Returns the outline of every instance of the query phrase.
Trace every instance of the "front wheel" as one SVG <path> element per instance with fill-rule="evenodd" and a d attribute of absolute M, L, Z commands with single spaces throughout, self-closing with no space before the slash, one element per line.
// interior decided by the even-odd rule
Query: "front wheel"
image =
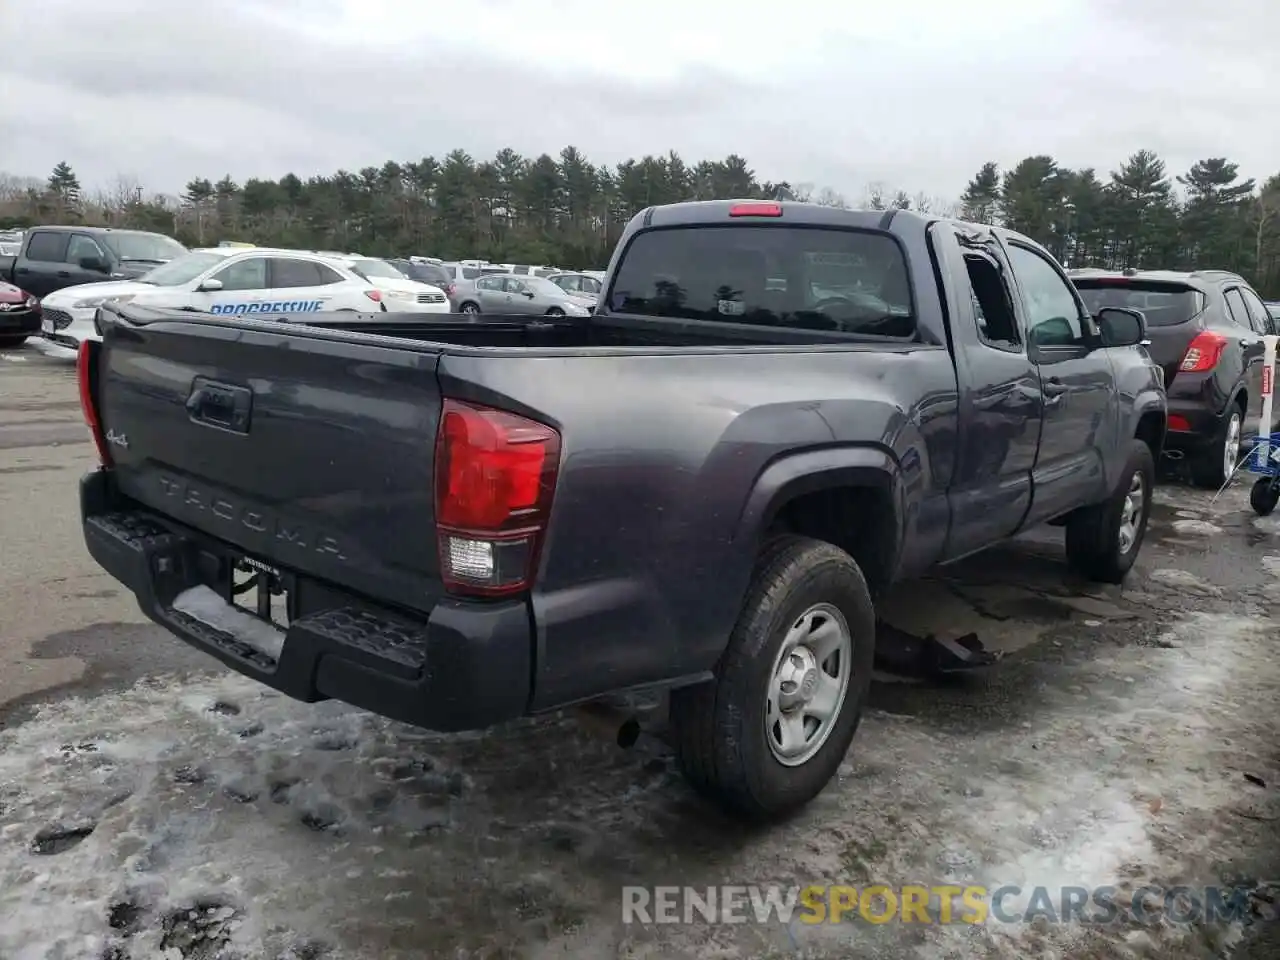
<path fill-rule="evenodd" d="M 1109 499 L 1103 503 L 1079 509 L 1069 517 L 1066 526 L 1066 549 L 1068 561 L 1075 570 L 1089 580 L 1117 584 L 1123 581 L 1135 562 L 1147 529 L 1154 486 L 1155 467 L 1152 452 L 1144 442 L 1136 439 L 1131 441 L 1120 483 Z"/>
<path fill-rule="evenodd" d="M 551 317 L 564 317 L 565 313 L 563 309 L 556 307 L 552 307 L 546 311 L 546 316 Z"/>
<path fill-rule="evenodd" d="M 1250 492 L 1250 503 L 1256 514 L 1260 516 L 1269 516 L 1280 502 L 1280 480 L 1265 477 L 1257 480 L 1253 485 Z"/>
<path fill-rule="evenodd" d="M 854 559 L 830 543 L 788 535 L 772 542 L 761 554 L 736 624 L 712 681 L 672 692 L 671 725 L 679 766 L 694 788 L 732 812 L 755 820 L 781 816 L 806 804 L 826 786 L 843 760 L 858 725 L 870 685 L 875 639 L 875 614 L 867 583 Z"/>
<path fill-rule="evenodd" d="M 465 302 L 460 307 L 460 312 L 469 316 L 475 316 L 480 314 L 480 309 L 478 305 L 472 302 Z"/>

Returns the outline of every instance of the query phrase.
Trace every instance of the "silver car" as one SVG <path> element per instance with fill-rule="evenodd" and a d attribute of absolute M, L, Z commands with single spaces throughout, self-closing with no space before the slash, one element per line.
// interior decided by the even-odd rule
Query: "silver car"
<path fill-rule="evenodd" d="M 547 278 L 573 296 L 577 296 L 594 301 L 598 300 L 601 290 L 601 282 L 593 276 L 583 272 L 566 272 L 553 275 Z"/>
<path fill-rule="evenodd" d="M 460 312 L 473 315 L 482 313 L 547 315 L 554 316 L 589 316 L 596 302 L 573 295 L 545 278 L 496 274 L 478 278 L 471 289 L 459 294 L 457 308 Z"/>

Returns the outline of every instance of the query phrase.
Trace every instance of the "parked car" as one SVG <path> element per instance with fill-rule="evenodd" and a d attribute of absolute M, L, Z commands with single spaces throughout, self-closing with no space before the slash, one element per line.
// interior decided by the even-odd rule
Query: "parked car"
<path fill-rule="evenodd" d="M 392 259 L 386 261 L 412 280 L 433 286 L 439 289 L 447 295 L 451 292 L 449 288 L 454 284 L 448 272 L 438 264 L 425 261 L 417 261 L 401 259 Z"/>
<path fill-rule="evenodd" d="M 1270 318 L 1273 322 L 1272 327 L 1272 333 L 1280 334 L 1280 301 L 1267 301 L 1265 304 L 1268 310 Z"/>
<path fill-rule="evenodd" d="M 238 317 L 265 315 L 310 315 L 326 312 L 362 313 L 387 311 L 382 292 L 370 282 L 330 258 L 299 251 L 221 247 L 195 250 L 134 280 L 67 287 L 43 299 L 41 331 L 46 340 L 75 349 L 84 341 L 101 339 L 96 324 L 97 310 L 106 302 L 136 302 L 143 305 Z"/>
<path fill-rule="evenodd" d="M 98 227 L 60 226 L 39 226 L 27 230 L 17 256 L 0 258 L 0 280 L 15 284 L 38 298 L 63 288 L 87 283 L 136 278 L 160 265 L 185 254 L 187 249 L 171 238 L 160 234 Z"/>
<path fill-rule="evenodd" d="M 367 281 L 383 294 L 382 302 L 388 312 L 437 313 L 449 313 L 451 309 L 446 293 L 440 287 L 420 282 L 411 278 L 387 261 L 375 258 L 332 258 L 352 272 Z"/>
<path fill-rule="evenodd" d="M 875 599 L 890 585 L 1049 521 L 1065 526 L 1067 560 L 1092 580 L 1121 581 L 1144 541 L 1166 410 L 1158 369 L 1139 345 L 1146 335 L 1140 312 L 1103 308 L 1092 318 L 1061 268 L 1039 244 L 1011 231 L 899 211 L 860 213 L 808 204 L 700 202 L 650 208 L 627 224 L 610 265 L 610 306 L 584 319 L 518 315 L 335 335 L 302 325 L 110 304 L 101 310 L 105 339 L 81 350 L 81 398 L 103 465 L 81 483 L 82 526 L 89 551 L 159 625 L 238 671 L 305 701 L 333 698 L 436 731 L 474 729 L 631 690 L 671 689 L 671 730 L 681 768 L 698 789 L 747 817 L 779 815 L 815 797 L 842 763 L 867 701 L 876 637 Z M 814 294 L 806 278 L 814 252 L 848 253 L 890 312 Z M 287 627 L 271 616 L 273 590 L 288 595 Z"/>
<path fill-rule="evenodd" d="M 1111 307 L 1138 309 L 1145 315 L 1151 356 L 1163 367 L 1169 409 L 1167 449 L 1175 456 L 1187 460 L 1194 483 L 1214 490 L 1228 482 L 1242 457 L 1242 435 L 1259 432 L 1262 405 L 1263 347 L 1261 337 L 1273 330 L 1273 322 L 1261 299 L 1243 278 L 1231 272 L 1209 270 L 1193 272 L 1151 271 L 1106 272 L 1093 270 L 1074 272 L 1073 281 L 1092 312 Z"/>
<path fill-rule="evenodd" d="M 0 347 L 13 347 L 21 345 L 29 336 L 38 332 L 40 323 L 38 301 L 34 296 L 11 284 L 0 281 Z"/>
<path fill-rule="evenodd" d="M 572 295 L 595 301 L 599 298 L 602 287 L 601 282 L 590 274 L 580 273 L 562 273 L 550 275 L 547 279 Z"/>
<path fill-rule="evenodd" d="M 569 293 L 546 278 L 530 276 L 519 277 L 514 275 L 492 275 L 479 277 L 471 287 L 454 295 L 458 302 L 458 312 L 474 315 L 486 313 L 521 315 L 533 314 L 556 316 L 586 316 L 596 304 L 595 298 L 585 298 L 579 294 Z"/>

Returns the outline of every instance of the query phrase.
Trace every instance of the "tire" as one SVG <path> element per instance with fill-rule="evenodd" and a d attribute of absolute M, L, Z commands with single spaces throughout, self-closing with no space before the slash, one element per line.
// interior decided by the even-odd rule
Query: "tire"
<path fill-rule="evenodd" d="M 770 541 L 760 554 L 738 619 L 712 681 L 671 692 L 671 730 L 679 766 L 692 787 L 730 812 L 751 820 L 774 819 L 800 808 L 822 791 L 842 762 L 859 723 L 870 685 L 875 642 L 875 612 L 866 581 L 856 562 L 845 551 L 825 542 L 786 534 Z M 778 697 L 823 694 L 812 686 L 813 677 L 831 676 L 832 668 L 845 679 L 842 696 L 833 688 L 831 720 L 807 729 L 803 703 L 780 715 Z M 819 663 L 804 642 L 794 647 L 796 658 L 782 658 L 790 634 L 804 623 L 814 626 L 825 621 L 829 629 L 847 626 L 845 652 Z M 797 718 L 808 739 L 805 749 L 784 762 L 771 744 L 781 725 L 766 726 L 769 716 Z M 788 687 L 780 688 L 773 682 L 782 669 L 796 677 Z"/>
<path fill-rule="evenodd" d="M 1259 478 L 1253 485 L 1250 492 L 1250 503 L 1256 514 L 1260 516 L 1269 516 L 1280 502 L 1280 480 L 1274 480 L 1270 478 Z"/>
<path fill-rule="evenodd" d="M 1197 487 L 1216 490 L 1226 484 L 1240 456 L 1241 437 L 1243 426 L 1243 415 L 1239 407 L 1234 403 L 1228 408 L 1228 413 L 1209 447 L 1193 459 L 1190 464 L 1192 481 Z M 1232 462 L 1230 467 L 1226 466 L 1228 459 Z"/>
<path fill-rule="evenodd" d="M 0 336 L 0 348 L 9 348 L 21 346 L 28 338 L 28 335 L 9 335 L 7 336 Z"/>
<path fill-rule="evenodd" d="M 1151 507 L 1155 471 L 1153 453 L 1143 441 L 1131 440 L 1120 484 L 1109 499 L 1103 503 L 1080 509 L 1070 515 L 1066 527 L 1066 550 L 1068 562 L 1073 569 L 1088 580 L 1116 584 L 1124 580 L 1136 560 L 1146 533 Z M 1141 491 L 1141 503 L 1135 503 L 1134 494 Z"/>
<path fill-rule="evenodd" d="M 458 312 L 472 316 L 479 315 L 481 311 L 478 304 L 469 301 L 461 304 Z"/>
<path fill-rule="evenodd" d="M 546 316 L 551 317 L 561 317 L 565 316 L 564 310 L 556 307 L 552 307 L 546 311 Z"/>

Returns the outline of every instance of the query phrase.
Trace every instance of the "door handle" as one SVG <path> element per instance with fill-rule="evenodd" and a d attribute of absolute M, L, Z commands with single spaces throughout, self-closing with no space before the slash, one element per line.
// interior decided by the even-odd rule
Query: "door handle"
<path fill-rule="evenodd" d="M 70 271 L 58 271 L 56 275 L 60 278 L 70 278 Z"/>
<path fill-rule="evenodd" d="M 252 405 L 252 391 L 247 388 L 215 382 L 203 377 L 197 377 L 193 382 L 192 390 L 185 405 L 188 413 L 193 421 L 244 434 L 248 434 Z"/>
<path fill-rule="evenodd" d="M 16 270 L 16 274 L 28 274 L 31 272 L 29 268 L 25 267 L 21 267 Z"/>
<path fill-rule="evenodd" d="M 1250 338 L 1241 338 L 1239 341 L 1240 346 L 1244 348 L 1249 348 L 1257 345 L 1258 341 Z"/>
<path fill-rule="evenodd" d="M 1058 398 L 1067 393 L 1068 387 L 1057 378 L 1051 378 L 1043 383 L 1042 390 L 1046 397 L 1051 398 Z"/>

